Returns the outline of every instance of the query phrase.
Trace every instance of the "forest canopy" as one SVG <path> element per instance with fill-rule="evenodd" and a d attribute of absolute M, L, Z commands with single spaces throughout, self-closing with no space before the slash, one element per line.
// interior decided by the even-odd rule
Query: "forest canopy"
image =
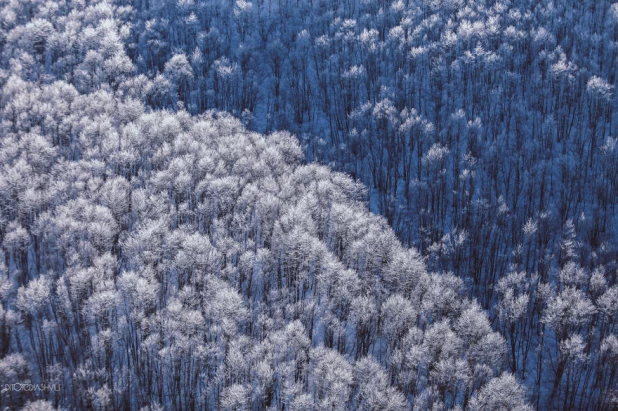
<path fill-rule="evenodd" d="M 615 100 L 618 3 L 533 0 L 374 1 L 166 0 L 0 0 L 0 409 L 51 410 L 61 409 L 366 410 L 501 410 L 560 409 L 611 410 L 618 406 L 617 173 Z M 37 385 L 37 390 L 16 390 L 15 384 Z"/>

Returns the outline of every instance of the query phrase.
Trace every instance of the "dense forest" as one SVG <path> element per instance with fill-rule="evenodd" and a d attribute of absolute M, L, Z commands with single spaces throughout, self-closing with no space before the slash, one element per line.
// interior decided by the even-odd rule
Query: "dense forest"
<path fill-rule="evenodd" d="M 618 60 L 618 4 L 607 1 L 541 0 L 0 0 L 0 410 L 307 410 L 613 410 L 618 408 L 618 116 L 616 96 Z"/>

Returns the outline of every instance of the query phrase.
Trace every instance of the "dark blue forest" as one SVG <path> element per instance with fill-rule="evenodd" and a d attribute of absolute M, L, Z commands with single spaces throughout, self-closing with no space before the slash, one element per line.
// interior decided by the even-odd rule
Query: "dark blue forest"
<path fill-rule="evenodd" d="M 618 410 L 618 94 L 618 2 L 563 0 L 0 0 L 0 410 L 241 410 L 245 411 L 398 410 L 575 410 Z"/>

